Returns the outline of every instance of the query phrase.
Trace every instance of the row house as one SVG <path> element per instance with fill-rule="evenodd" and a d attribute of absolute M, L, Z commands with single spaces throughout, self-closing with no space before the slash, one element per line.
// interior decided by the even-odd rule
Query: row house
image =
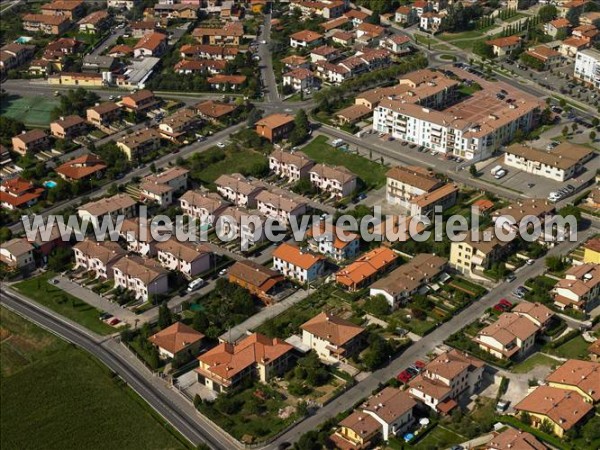
<path fill-rule="evenodd" d="M 245 84 L 248 78 L 244 75 L 235 75 L 217 74 L 217 75 L 207 78 L 207 82 L 208 82 L 212 89 L 226 91 L 231 90 L 235 91 L 241 89 Z M 214 61 L 214 63 L 219 63 L 219 61 Z"/>
<path fill-rule="evenodd" d="M 415 399 L 421 402 L 438 413 L 447 414 L 458 406 L 457 399 L 464 393 L 471 395 L 475 393 L 481 385 L 486 365 L 481 361 L 455 349 L 453 349 L 439 355 L 425 366 L 421 373 L 408 383 L 408 392 Z"/>
<path fill-rule="evenodd" d="M 184 59 L 176 63 L 173 68 L 174 72 L 181 74 L 205 73 L 212 74 L 221 74 L 225 69 L 228 63 L 224 60 L 214 60 L 206 59 L 188 60 Z"/>
<path fill-rule="evenodd" d="M 156 97 L 152 91 L 144 89 L 128 95 L 124 95 L 120 103 L 122 108 L 126 111 L 138 114 L 146 113 L 150 110 L 157 108 L 161 101 Z"/>
<path fill-rule="evenodd" d="M 194 108 L 197 114 L 204 120 L 217 124 L 221 123 L 233 115 L 238 110 L 238 106 L 233 103 L 227 103 L 211 100 L 207 100 L 194 105 Z"/>
<path fill-rule="evenodd" d="M 100 178 L 107 167 L 106 163 L 96 155 L 91 153 L 89 153 L 70 160 L 55 168 L 55 172 L 63 179 L 66 181 L 71 181 L 88 180 L 93 177 Z"/>
<path fill-rule="evenodd" d="M 228 281 L 245 289 L 266 304 L 272 303 L 274 298 L 283 285 L 284 279 L 282 275 L 275 271 L 250 260 L 241 260 L 233 264 L 228 271 Z"/>
<path fill-rule="evenodd" d="M 62 117 L 58 120 L 50 123 L 50 129 L 51 135 L 57 138 L 71 140 L 87 132 L 88 123 L 81 117 L 77 115 L 69 115 L 71 116 Z"/>
<path fill-rule="evenodd" d="M 298 9 L 305 19 L 314 15 L 322 17 L 325 19 L 334 19 L 343 15 L 345 10 L 348 8 L 348 3 L 344 0 L 326 0 L 316 1 L 292 0 L 290 3 L 290 10 Z"/>
<path fill-rule="evenodd" d="M 366 253 L 347 266 L 339 270 L 336 274 L 336 282 L 351 291 L 356 291 L 361 289 L 376 280 L 377 277 L 391 269 L 397 263 L 398 255 L 391 249 L 382 246 L 374 249 Z"/>
<path fill-rule="evenodd" d="M 71 22 L 68 17 L 62 16 L 53 16 L 41 14 L 25 14 L 22 19 L 22 26 L 25 31 L 36 32 L 52 35 L 59 35 L 64 33 L 71 27 Z"/>
<path fill-rule="evenodd" d="M 314 75 L 310 70 L 301 68 L 300 69 L 296 69 L 286 73 L 283 76 L 283 86 L 290 86 L 295 91 L 304 91 L 313 87 L 316 83 L 316 79 Z"/>
<path fill-rule="evenodd" d="M 143 21 L 138 21 L 130 22 L 128 27 L 131 31 L 131 35 L 136 38 L 141 38 L 147 35 L 155 33 L 164 31 L 155 20 L 145 20 Z"/>
<path fill-rule="evenodd" d="M 279 272 L 286 277 L 303 284 L 313 282 L 323 274 L 324 270 L 324 258 L 319 255 L 314 255 L 302 250 L 297 246 L 285 243 L 281 243 L 273 253 L 273 269 Z"/>
<path fill-rule="evenodd" d="M 253 208 L 257 206 L 257 195 L 265 189 L 261 183 L 255 181 L 251 181 L 247 179 L 242 175 L 238 173 L 232 174 L 224 174 L 220 176 L 214 181 L 217 188 L 217 192 L 224 198 L 235 205 L 240 207 Z"/>
<path fill-rule="evenodd" d="M 339 49 L 335 47 L 332 47 L 327 45 L 323 45 L 318 47 L 311 50 L 310 53 L 310 59 L 312 63 L 316 63 L 319 61 L 325 61 L 330 62 L 340 57 L 341 53 Z"/>
<path fill-rule="evenodd" d="M 78 22 L 79 32 L 89 34 L 95 34 L 102 33 L 106 29 L 107 29 L 110 23 L 110 16 L 107 10 L 99 10 L 91 13 L 82 19 Z"/>
<path fill-rule="evenodd" d="M 350 260 L 356 257 L 360 250 L 360 236 L 337 227 L 327 224 L 323 220 L 307 230 L 308 243 L 310 250 L 322 254 L 338 263 L 346 260 Z"/>
<path fill-rule="evenodd" d="M 127 290 L 133 294 L 136 298 L 145 302 L 150 300 L 150 296 L 165 294 L 169 290 L 168 277 L 168 271 L 162 268 L 156 261 L 132 255 L 128 255 L 118 260 L 113 266 L 115 287 Z"/>
<path fill-rule="evenodd" d="M 24 131 L 19 135 L 12 137 L 12 141 L 13 151 L 24 157 L 27 153 L 33 153 L 42 150 L 47 150 L 50 144 L 49 137 L 45 131 L 40 129 L 34 129 L 26 132 Z"/>
<path fill-rule="evenodd" d="M 228 203 L 223 200 L 221 196 L 215 193 L 205 192 L 201 192 L 189 190 L 180 197 L 180 206 L 184 214 L 198 221 L 201 226 L 206 225 L 214 225 L 215 221 L 227 207 Z"/>
<path fill-rule="evenodd" d="M 93 272 L 96 278 L 113 279 L 113 265 L 127 254 L 120 246 L 117 242 L 107 241 L 96 242 L 89 239 L 86 239 L 74 245 L 73 248 L 75 259 L 75 270 L 81 268 L 87 271 Z"/>
<path fill-rule="evenodd" d="M 35 204 L 44 192 L 43 188 L 37 187 L 31 182 L 19 176 L 12 178 L 3 180 L 0 186 L 0 207 L 12 210 L 23 208 L 27 208 Z"/>
<path fill-rule="evenodd" d="M 34 251 L 34 246 L 25 239 L 19 238 L 15 238 L 2 243 L 0 247 L 0 262 L 12 269 L 16 269 L 24 271 L 34 270 L 35 266 Z"/>
<path fill-rule="evenodd" d="M 192 36 L 202 44 L 239 46 L 244 35 L 243 24 L 240 22 L 231 21 L 226 23 L 220 28 L 212 28 L 200 27 L 193 29 Z"/>
<path fill-rule="evenodd" d="M 592 309 L 597 305 L 600 298 L 600 265 L 592 263 L 586 263 L 572 267 L 566 271 L 564 278 L 558 281 L 552 290 L 554 305 L 563 310 L 571 308 L 572 309 L 582 311 L 588 311 Z"/>
<path fill-rule="evenodd" d="M 167 49 L 168 43 L 167 36 L 164 34 L 155 32 L 150 34 L 144 35 L 134 47 L 134 57 L 138 58 L 140 57 L 149 56 L 160 57 Z"/>
<path fill-rule="evenodd" d="M 283 194 L 279 194 L 265 190 L 262 190 L 256 197 L 257 208 L 261 214 L 276 219 L 281 223 L 287 226 L 293 218 L 295 219 L 307 213 L 307 205 L 305 202 L 295 200 Z"/>
<path fill-rule="evenodd" d="M 172 237 L 167 241 L 157 243 L 156 246 L 158 260 L 162 266 L 168 270 L 180 272 L 189 279 L 206 272 L 211 269 L 211 254 L 207 247 L 188 242 L 180 242 Z"/>
<path fill-rule="evenodd" d="M 228 206 L 220 212 L 219 219 L 220 233 L 224 236 L 229 236 L 240 241 L 242 248 L 247 248 L 251 247 L 265 239 L 265 231 L 266 217 L 255 212 L 251 212 L 245 208 Z"/>
<path fill-rule="evenodd" d="M 510 312 L 512 313 L 504 313 L 499 316 L 497 321 L 479 331 L 476 336 L 472 339 L 479 347 L 482 350 L 489 353 L 499 359 L 513 359 L 522 357 L 531 351 L 540 328 L 532 321 L 525 316 Z"/>
<path fill-rule="evenodd" d="M 231 60 L 235 59 L 239 52 L 238 48 L 234 47 L 211 45 L 183 45 L 180 49 L 181 58 L 194 59 L 226 60 Z"/>
<path fill-rule="evenodd" d="M 125 218 L 134 216 L 135 210 L 137 202 L 127 194 L 118 194 L 113 196 L 104 198 L 86 203 L 78 208 L 78 215 L 82 221 L 87 220 L 91 222 L 97 227 L 99 223 L 104 217 L 108 217 L 114 220 L 119 216 L 123 216 Z"/>
<path fill-rule="evenodd" d="M 159 131 L 163 138 L 178 142 L 201 124 L 201 120 L 192 108 L 181 108 L 171 115 L 163 119 L 158 126 Z"/>
<path fill-rule="evenodd" d="M 198 357 L 199 366 L 196 370 L 199 383 L 213 391 L 223 393 L 235 388 L 244 380 L 255 379 L 263 383 L 268 383 L 274 377 L 281 376 L 289 367 L 292 361 L 293 347 L 285 342 L 277 338 L 272 339 L 258 333 L 254 333 L 233 344 L 224 342 L 220 344 Z"/>
<path fill-rule="evenodd" d="M 300 151 L 292 152 L 288 152 L 281 150 L 274 150 L 269 156 L 269 169 L 281 178 L 284 178 L 291 182 L 296 182 L 303 178 L 308 178 L 310 169 L 316 164 L 304 153 Z"/>
<path fill-rule="evenodd" d="M 152 233 L 151 221 L 147 220 L 144 222 L 139 218 L 127 218 L 123 220 L 119 233 L 119 236 L 125 241 L 128 251 L 135 253 L 143 257 L 154 257 L 157 253 L 156 245 L 157 243 Z"/>
<path fill-rule="evenodd" d="M 121 115 L 121 110 L 120 106 L 113 102 L 104 102 L 86 110 L 86 120 L 97 127 L 108 126 L 111 122 L 119 120 Z"/>
<path fill-rule="evenodd" d="M 591 404 L 598 404 L 600 401 L 600 362 L 579 360 L 577 359 L 569 359 L 547 376 L 545 380 L 549 386 L 561 389 L 569 390 L 575 392 L 579 395 L 587 402 Z"/>
<path fill-rule="evenodd" d="M 352 194 L 357 189 L 357 176 L 343 166 L 331 166 L 319 163 L 312 167 L 309 172 L 310 182 L 316 187 L 319 192 L 328 192 L 333 196 L 339 198 L 343 198 Z"/>
<path fill-rule="evenodd" d="M 65 17 L 71 20 L 75 20 L 83 16 L 85 9 L 83 0 L 55 0 L 50 3 L 42 5 L 40 9 L 43 15 Z"/>
<path fill-rule="evenodd" d="M 184 191 L 187 187 L 187 180 L 189 171 L 180 167 L 173 167 L 161 173 L 146 177 L 140 185 L 140 195 L 143 200 L 150 200 L 155 202 L 161 206 L 167 206 L 173 203 L 173 197 L 175 193 Z"/>
<path fill-rule="evenodd" d="M 136 161 L 145 155 L 158 149 L 160 145 L 160 141 L 161 135 L 155 128 L 148 128 L 146 129 L 138 130 L 117 140 L 117 145 L 125 154 L 130 161 Z"/>
<path fill-rule="evenodd" d="M 16 68 L 25 64 L 33 58 L 36 46 L 16 43 L 11 43 L 5 45 L 0 48 L 0 70 L 7 71 Z"/>
<path fill-rule="evenodd" d="M 153 6 L 152 11 L 152 15 L 154 18 L 168 21 L 171 20 L 196 20 L 198 17 L 198 8 L 194 6 L 181 3 L 179 4 L 162 4 L 158 3 Z"/>

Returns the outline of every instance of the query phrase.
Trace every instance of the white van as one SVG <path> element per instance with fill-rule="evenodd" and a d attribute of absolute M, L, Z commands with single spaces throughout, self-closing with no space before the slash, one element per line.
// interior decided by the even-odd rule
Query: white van
<path fill-rule="evenodd" d="M 201 278 L 199 278 L 189 283 L 187 290 L 188 292 L 192 292 L 200 288 L 206 284 L 206 282 Z"/>
<path fill-rule="evenodd" d="M 503 169 L 499 169 L 494 175 L 495 179 L 500 179 L 504 177 L 507 173 L 507 171 Z"/>
<path fill-rule="evenodd" d="M 501 165 L 496 165 L 498 166 L 493 167 L 490 172 L 492 176 L 495 176 L 497 172 L 498 172 L 503 169 Z"/>
<path fill-rule="evenodd" d="M 336 139 L 332 141 L 332 145 L 335 147 L 339 147 L 340 146 L 344 143 L 342 139 Z"/>

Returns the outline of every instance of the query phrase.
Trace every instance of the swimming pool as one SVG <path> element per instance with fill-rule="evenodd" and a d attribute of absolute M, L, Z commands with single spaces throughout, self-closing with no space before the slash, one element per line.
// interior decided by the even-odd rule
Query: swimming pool
<path fill-rule="evenodd" d="M 58 184 L 54 181 L 50 180 L 46 181 L 43 184 L 45 187 L 51 189 L 56 187 L 57 185 Z"/>

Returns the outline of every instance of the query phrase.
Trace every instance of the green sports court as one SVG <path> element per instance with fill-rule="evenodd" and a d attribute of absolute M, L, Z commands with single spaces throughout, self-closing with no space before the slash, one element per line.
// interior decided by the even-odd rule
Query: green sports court
<path fill-rule="evenodd" d="M 51 120 L 51 112 L 58 104 L 57 99 L 50 99 L 36 96 L 26 97 L 11 96 L 2 100 L 0 107 L 0 114 L 23 122 L 28 126 L 34 126 L 41 127 L 48 126 Z"/>

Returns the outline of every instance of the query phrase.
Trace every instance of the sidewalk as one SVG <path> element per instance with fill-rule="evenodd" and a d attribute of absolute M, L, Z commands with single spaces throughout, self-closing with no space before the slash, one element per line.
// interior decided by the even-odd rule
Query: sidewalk
<path fill-rule="evenodd" d="M 247 331 L 256 329 L 258 327 L 268 320 L 275 317 L 297 303 L 303 300 L 316 290 L 312 289 L 307 290 L 301 289 L 296 292 L 282 301 L 273 305 L 264 308 L 259 312 L 220 336 L 219 338 L 221 341 L 234 342 L 245 336 Z"/>
<path fill-rule="evenodd" d="M 139 317 L 129 310 L 111 301 L 76 283 L 61 275 L 60 275 L 52 279 L 59 281 L 55 286 L 93 306 L 101 311 L 110 313 L 115 317 L 133 326 L 135 325 L 135 320 Z"/>

